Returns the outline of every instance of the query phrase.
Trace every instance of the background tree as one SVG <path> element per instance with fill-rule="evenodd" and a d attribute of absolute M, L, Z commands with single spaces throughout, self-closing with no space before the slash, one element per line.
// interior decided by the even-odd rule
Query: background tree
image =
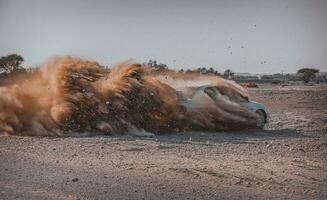
<path fill-rule="evenodd" d="M 166 64 L 160 63 L 158 64 L 156 60 L 149 60 L 147 64 L 148 66 L 157 70 L 164 70 L 168 69 L 168 66 Z"/>
<path fill-rule="evenodd" d="M 24 60 L 22 56 L 15 54 L 10 54 L 12 55 L 5 56 L 0 58 L 0 73 L 4 72 L 8 74 L 14 73 L 20 71 L 24 69 L 21 65 L 22 64 Z"/>
<path fill-rule="evenodd" d="M 310 68 L 301 68 L 303 69 L 299 69 L 297 72 L 298 75 L 301 79 L 302 80 L 306 83 L 307 83 L 315 77 L 315 74 L 319 72 L 319 70 L 318 69 Z"/>
<path fill-rule="evenodd" d="M 224 72 L 224 77 L 230 79 L 232 78 L 235 73 L 230 70 L 231 69 L 226 69 Z"/>
<path fill-rule="evenodd" d="M 210 67 L 208 71 L 208 73 L 210 73 L 214 74 L 215 73 L 215 69 L 214 71 L 213 67 Z"/>

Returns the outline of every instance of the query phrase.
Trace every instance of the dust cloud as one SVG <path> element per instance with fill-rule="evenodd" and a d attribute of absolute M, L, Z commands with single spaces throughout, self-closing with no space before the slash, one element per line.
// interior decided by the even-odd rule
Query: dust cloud
<path fill-rule="evenodd" d="M 37 72 L 24 74 L 13 78 L 10 82 L 0 87 L 0 134 L 13 135 L 60 136 L 82 136 L 100 134 L 120 134 L 132 131 L 142 135 L 179 132 L 193 130 L 209 131 L 228 130 L 254 127 L 257 120 L 256 114 L 249 111 L 237 103 L 239 98 L 246 96 L 242 88 L 233 82 L 214 76 L 179 73 L 172 70 L 167 70 L 163 72 L 155 71 L 146 66 L 131 62 L 122 63 L 109 69 L 102 68 L 98 63 L 70 57 L 58 57 L 48 60 Z M 196 88 L 203 85 L 211 85 L 219 89 L 223 98 L 219 101 L 214 101 L 205 92 L 196 92 Z M 181 100 L 181 93 L 186 98 L 192 98 L 190 102 Z"/>

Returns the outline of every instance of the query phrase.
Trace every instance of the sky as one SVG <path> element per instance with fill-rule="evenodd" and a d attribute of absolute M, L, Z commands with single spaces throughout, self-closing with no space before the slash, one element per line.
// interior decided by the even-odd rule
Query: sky
<path fill-rule="evenodd" d="M 236 72 L 265 73 L 282 73 L 295 72 L 302 67 L 313 67 L 327 72 L 327 0 L 204 0 L 200 1 L 188 0 L 109 0 L 105 1 L 95 0 L 0 0 L 0 55 L 4 56 L 16 52 L 25 58 L 25 66 L 40 65 L 47 59 L 56 55 L 69 55 L 97 61 L 103 65 L 113 65 L 129 59 L 133 59 L 138 62 L 144 62 L 153 59 L 166 64 L 171 68 L 177 69 L 184 68 L 212 67 L 219 71 L 230 69 Z"/>

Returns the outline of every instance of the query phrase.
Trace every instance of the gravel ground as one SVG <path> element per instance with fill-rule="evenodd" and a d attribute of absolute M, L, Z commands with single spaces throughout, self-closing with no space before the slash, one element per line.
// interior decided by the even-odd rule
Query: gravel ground
<path fill-rule="evenodd" d="M 266 104 L 271 112 L 271 118 L 265 129 L 261 131 L 225 132 L 210 133 L 192 132 L 180 134 L 161 135 L 150 138 L 142 138 L 130 136 L 67 138 L 0 136 L 0 199 L 327 199 L 327 85 L 320 84 L 315 86 L 288 86 L 260 85 L 260 89 L 248 89 L 252 99 Z"/>

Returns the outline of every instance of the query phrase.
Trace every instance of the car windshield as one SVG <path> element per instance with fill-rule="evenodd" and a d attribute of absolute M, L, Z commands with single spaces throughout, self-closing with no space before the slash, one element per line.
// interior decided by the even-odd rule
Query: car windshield
<path fill-rule="evenodd" d="M 246 96 L 240 96 L 240 98 L 239 98 L 241 103 L 244 103 L 249 102 L 249 98 Z"/>
<path fill-rule="evenodd" d="M 213 87 L 209 87 L 204 90 L 206 94 L 212 98 L 218 94 L 222 95 L 227 98 L 231 101 L 238 103 L 244 103 L 249 102 L 249 98 L 248 97 L 243 95 L 239 93 L 229 93 L 228 91 L 224 91 L 223 88 Z"/>

